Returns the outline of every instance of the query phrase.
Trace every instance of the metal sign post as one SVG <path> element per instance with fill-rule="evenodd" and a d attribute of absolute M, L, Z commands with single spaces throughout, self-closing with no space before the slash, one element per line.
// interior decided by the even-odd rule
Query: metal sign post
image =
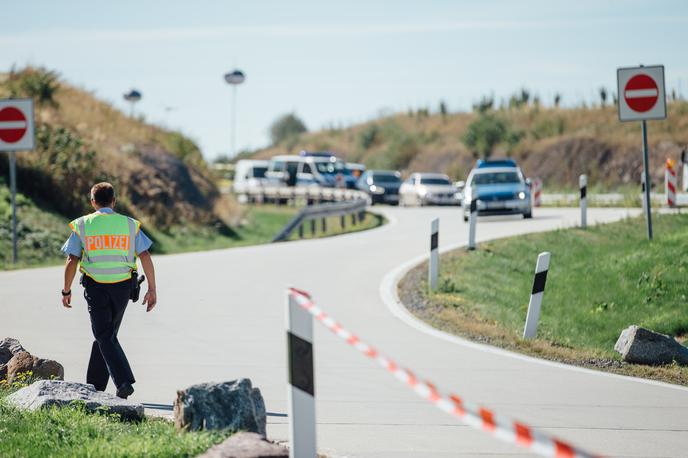
<path fill-rule="evenodd" d="M 12 262 L 16 264 L 18 260 L 18 251 L 16 203 L 16 151 L 29 151 L 34 149 L 34 130 L 33 99 L 6 99 L 0 101 L 0 150 L 9 152 L 10 183 L 12 214 Z"/>
<path fill-rule="evenodd" d="M 18 254 L 17 245 L 18 245 L 17 234 L 16 199 L 16 153 L 13 151 L 9 153 L 10 181 L 11 198 L 12 228 L 12 261 L 15 265 L 18 260 Z"/>
<path fill-rule="evenodd" d="M 648 239 L 652 241 L 653 237 L 650 196 L 651 184 L 649 172 L 649 155 L 647 137 L 647 120 L 660 120 L 666 118 L 666 102 L 665 89 L 664 66 L 660 65 L 654 66 L 645 66 L 641 65 L 637 67 L 617 69 L 618 101 L 618 112 L 620 121 L 641 121 L 642 139 L 644 190 L 644 197 Z"/>

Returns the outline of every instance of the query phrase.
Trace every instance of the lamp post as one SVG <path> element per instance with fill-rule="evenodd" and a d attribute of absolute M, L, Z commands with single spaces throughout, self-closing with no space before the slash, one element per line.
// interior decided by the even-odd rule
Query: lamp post
<path fill-rule="evenodd" d="M 135 89 L 131 89 L 129 92 L 124 94 L 123 97 L 126 101 L 130 103 L 130 117 L 134 118 L 134 107 L 137 102 L 141 100 L 142 96 L 141 92 Z"/>
<path fill-rule="evenodd" d="M 236 154 L 235 145 L 236 121 L 236 88 L 245 81 L 245 74 L 241 71 L 236 69 L 224 75 L 225 81 L 232 86 L 232 96 L 231 119 L 231 147 L 230 156 L 234 156 Z"/>

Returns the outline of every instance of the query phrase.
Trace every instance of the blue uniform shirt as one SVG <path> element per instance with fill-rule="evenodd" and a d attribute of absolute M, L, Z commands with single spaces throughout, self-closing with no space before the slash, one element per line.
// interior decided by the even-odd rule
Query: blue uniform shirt
<path fill-rule="evenodd" d="M 70 236 L 61 249 L 61 251 L 68 255 L 72 255 L 78 257 L 82 257 L 82 245 L 81 240 L 76 233 L 72 232 Z M 146 251 L 149 250 L 153 243 L 142 230 L 139 230 L 135 240 L 135 250 L 137 255 Z M 110 214 L 114 213 L 113 209 L 105 207 L 98 210 L 97 213 Z"/>

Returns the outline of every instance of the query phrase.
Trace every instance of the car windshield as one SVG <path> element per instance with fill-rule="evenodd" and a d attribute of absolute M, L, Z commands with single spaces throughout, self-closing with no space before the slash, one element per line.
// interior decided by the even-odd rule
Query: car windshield
<path fill-rule="evenodd" d="M 521 182 L 518 172 L 496 172 L 494 173 L 482 173 L 474 175 L 472 184 L 477 185 L 507 184 L 517 184 Z"/>
<path fill-rule="evenodd" d="M 421 179 L 420 183 L 426 185 L 451 185 L 450 181 L 446 178 L 438 177 L 421 177 Z"/>
<path fill-rule="evenodd" d="M 372 179 L 374 183 L 397 183 L 401 182 L 401 181 L 400 177 L 394 174 L 373 174 Z"/>
<path fill-rule="evenodd" d="M 252 176 L 255 178 L 264 178 L 268 167 L 264 167 L 260 166 L 261 167 L 253 167 L 253 172 Z"/>
<path fill-rule="evenodd" d="M 343 162 L 339 161 L 334 162 L 330 161 L 326 162 L 316 162 L 315 166 L 319 173 L 324 174 L 350 174 L 351 172 L 347 169 L 345 167 Z"/>

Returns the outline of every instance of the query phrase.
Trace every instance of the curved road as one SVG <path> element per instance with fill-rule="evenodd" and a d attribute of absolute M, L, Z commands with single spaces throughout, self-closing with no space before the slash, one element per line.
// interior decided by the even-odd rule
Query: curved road
<path fill-rule="evenodd" d="M 440 216 L 440 248 L 466 242 L 467 228 L 456 208 L 382 209 L 392 223 L 380 229 L 328 239 L 157 257 L 159 307 L 147 315 L 140 304 L 130 305 L 120 337 L 138 378 L 134 399 L 154 403 L 172 404 L 176 390 L 198 382 L 249 377 L 262 390 L 269 412 L 286 413 L 286 370 L 284 318 L 285 287 L 296 286 L 312 293 L 316 302 L 339 322 L 393 358 L 444 389 L 494 409 L 499 414 L 515 417 L 595 452 L 613 456 L 687 456 L 688 450 L 688 389 L 570 368 L 522 357 L 438 335 L 414 324 L 395 307 L 389 290 L 404 263 L 428 253 L 430 219 Z M 317 416 L 319 449 L 332 456 L 403 457 L 504 456 L 524 454 L 521 450 L 461 424 L 421 399 L 374 364 L 365 359 L 315 323 Z M 83 381 L 91 340 L 85 301 L 76 294 L 75 307 L 67 312 L 60 305 L 61 267 L 0 273 L 1 298 L 0 336 L 15 336 L 33 353 L 63 362 L 67 379 Z M 539 209 L 531 222 L 517 218 L 482 218 L 478 224 L 478 240 L 572 226 L 579 216 L 577 209 Z M 594 209 L 589 212 L 589 222 L 608 222 L 627 216 L 629 210 Z M 287 438 L 286 418 L 269 417 L 268 435 L 273 439 Z M 529 291 L 514 300 L 526 301 Z"/>

